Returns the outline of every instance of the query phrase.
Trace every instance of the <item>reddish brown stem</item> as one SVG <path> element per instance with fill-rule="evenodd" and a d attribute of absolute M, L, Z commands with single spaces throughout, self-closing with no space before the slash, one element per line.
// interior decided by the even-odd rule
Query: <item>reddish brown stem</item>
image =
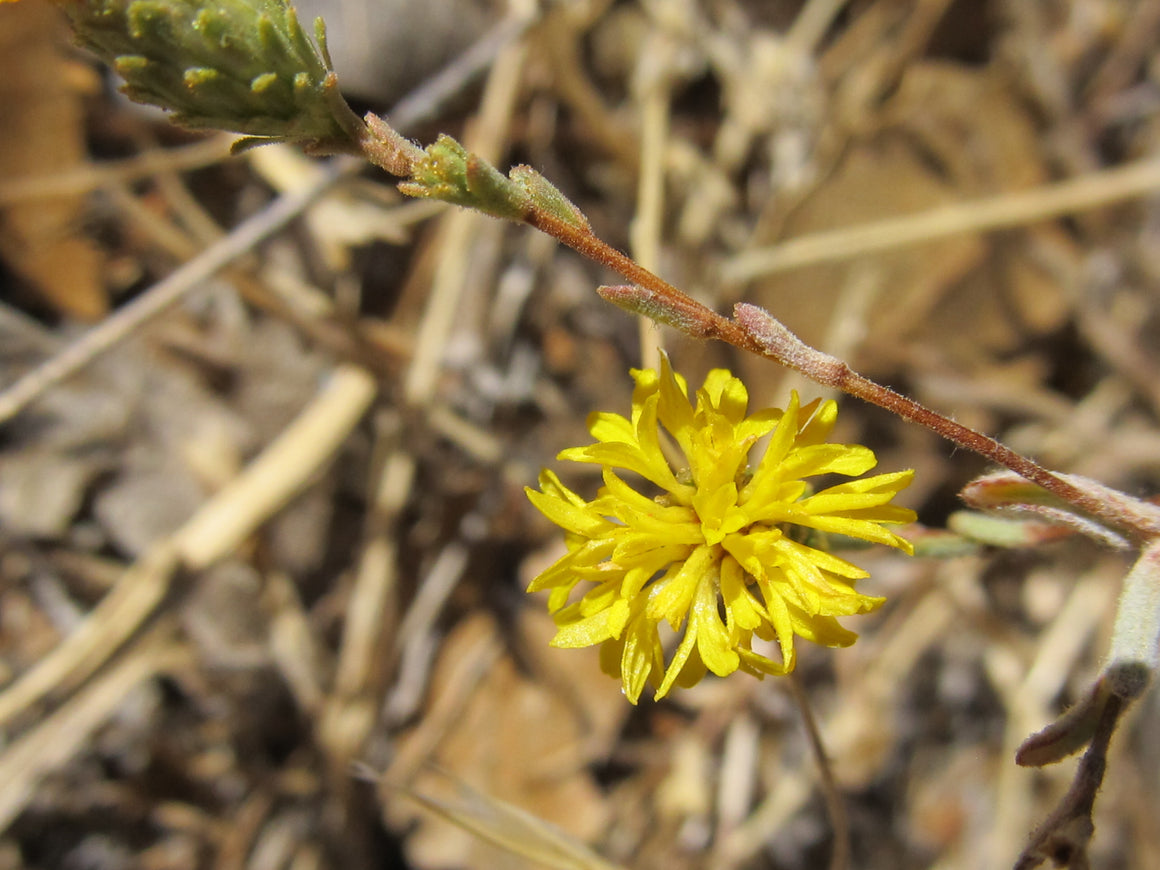
<path fill-rule="evenodd" d="M 1112 694 L 1106 701 L 1088 748 L 1081 760 L 1068 792 L 1049 816 L 1031 836 L 1031 840 L 1014 865 L 1014 870 L 1031 870 L 1049 861 L 1056 867 L 1066 866 L 1071 868 L 1088 867 L 1087 852 L 1095 827 L 1092 817 L 1094 803 L 1106 771 L 1108 749 L 1119 720 L 1128 702 Z"/>
<path fill-rule="evenodd" d="M 871 402 L 907 420 L 926 427 L 958 445 L 977 453 L 1005 467 L 1054 494 L 1089 515 L 1106 521 L 1120 529 L 1124 518 L 1118 513 L 1109 512 L 1105 503 L 993 438 L 961 424 L 854 372 L 847 367 L 847 376 L 835 386 L 850 394 Z M 1160 529 L 1134 530 L 1142 540 L 1154 534 Z"/>
<path fill-rule="evenodd" d="M 548 234 L 592 260 L 614 271 L 660 297 L 684 320 L 694 321 L 702 325 L 698 337 L 715 338 L 790 367 L 823 384 L 840 390 L 883 408 L 906 420 L 923 426 L 958 445 L 981 455 L 1047 490 L 1084 512 L 1130 534 L 1139 541 L 1160 535 L 1160 528 L 1125 527 L 1125 517 L 1091 494 L 1083 491 L 1030 459 L 1012 450 L 993 438 L 963 425 L 855 372 L 844 363 L 834 360 L 821 371 L 817 366 L 804 367 L 797 361 L 758 341 L 751 331 L 696 301 L 600 239 L 589 230 L 574 226 L 537 210 L 525 218 L 527 223 Z"/>

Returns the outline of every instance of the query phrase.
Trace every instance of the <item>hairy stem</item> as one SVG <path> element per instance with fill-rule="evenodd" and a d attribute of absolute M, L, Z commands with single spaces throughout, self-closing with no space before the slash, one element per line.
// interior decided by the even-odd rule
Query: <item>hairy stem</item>
<path fill-rule="evenodd" d="M 824 385 L 835 388 L 880 407 L 904 419 L 927 428 L 958 445 L 979 454 L 1038 485 L 1090 515 L 1143 540 L 1160 535 L 1160 526 L 1136 523 L 1125 529 L 1125 517 L 1099 499 L 989 436 L 961 424 L 853 371 L 847 364 L 806 346 L 781 327 L 797 344 L 787 347 L 784 341 L 763 340 L 756 325 L 728 319 L 690 297 L 588 231 L 535 209 L 524 220 L 594 261 L 613 270 L 647 291 L 651 298 L 659 300 L 690 335 L 701 338 L 715 338 L 787 366 Z"/>

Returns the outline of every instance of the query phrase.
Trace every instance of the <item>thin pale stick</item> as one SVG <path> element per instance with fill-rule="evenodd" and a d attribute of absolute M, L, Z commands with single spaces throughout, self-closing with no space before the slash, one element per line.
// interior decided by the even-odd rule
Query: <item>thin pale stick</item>
<path fill-rule="evenodd" d="M 724 267 L 721 277 L 725 283 L 737 284 L 772 274 L 821 263 L 831 263 L 933 241 L 960 234 L 985 232 L 1016 227 L 1110 205 L 1120 201 L 1146 195 L 1160 189 L 1160 161 L 1149 159 L 1035 189 L 1004 194 L 983 200 L 945 205 L 919 213 L 795 238 L 770 247 L 741 254 Z"/>
<path fill-rule="evenodd" d="M 179 566 L 179 552 L 168 542 L 157 546 L 124 572 L 112 589 L 78 627 L 61 642 L 5 687 L 0 694 L 0 727 L 4 727 L 52 692 L 60 693 L 80 683 L 108 661 L 128 638 L 155 612 L 170 591 L 172 580 Z"/>
<path fill-rule="evenodd" d="M 205 249 L 199 256 L 180 267 L 145 293 L 110 316 L 56 356 L 24 375 L 0 394 L 0 423 L 10 420 L 46 391 L 81 371 L 95 358 L 122 341 L 143 325 L 167 310 L 226 266 L 253 251 L 256 246 L 279 232 L 340 181 L 350 176 L 364 164 L 355 158 L 340 158 L 316 181 L 306 187 L 283 195 L 258 214 L 242 223 L 225 238 Z"/>
<path fill-rule="evenodd" d="M 654 65 L 650 77 L 654 80 L 644 85 L 645 91 L 641 98 L 640 170 L 637 194 L 637 211 L 631 227 L 630 242 L 634 259 L 649 270 L 656 271 L 660 264 L 660 239 L 664 205 L 665 149 L 668 138 L 670 95 L 666 79 L 667 71 L 656 67 L 667 63 L 671 51 L 646 51 L 642 53 L 642 63 Z M 659 370 L 663 337 L 660 327 L 645 317 L 638 317 L 641 367 Z"/>
<path fill-rule="evenodd" d="M 787 34 L 785 42 L 795 50 L 807 56 L 814 54 L 825 35 L 846 4 L 847 0 L 809 0 L 795 18 Z"/>
<path fill-rule="evenodd" d="M 396 104 L 387 115 L 393 127 L 405 129 L 434 115 L 446 100 L 458 93 L 491 65 L 503 49 L 517 40 L 535 21 L 535 17 L 516 14 L 505 18 L 459 55 L 446 67 Z"/>
<path fill-rule="evenodd" d="M 415 344 L 415 352 L 404 381 L 404 394 L 409 405 L 430 405 L 442 368 L 450 336 L 460 309 L 462 295 L 468 290 L 473 243 L 484 221 L 482 214 L 466 211 L 458 211 L 448 214 L 441 230 L 444 253 L 440 256 Z M 527 53 L 526 45 L 514 42 L 501 53 L 492 69 L 477 120 L 471 131 L 467 146 L 488 160 L 494 160 L 504 147 L 515 108 L 519 85 Z"/>
<path fill-rule="evenodd" d="M 220 134 L 189 145 L 170 149 L 153 149 L 124 160 L 89 164 L 82 168 L 49 176 L 40 176 L 12 179 L 0 183 L 0 207 L 24 201 L 77 195 L 114 183 L 124 184 L 165 171 L 172 172 L 192 170 L 220 162 L 229 155 L 229 145 L 236 137 L 231 134 Z"/>
<path fill-rule="evenodd" d="M 377 392 L 377 385 L 373 377 L 363 369 L 349 365 L 340 365 L 330 375 L 323 388 L 309 405 L 232 481 L 194 515 L 173 537 L 185 567 L 201 571 L 233 551 L 266 520 L 283 508 L 324 464 L 334 456 L 369 408 Z"/>
<path fill-rule="evenodd" d="M 178 567 L 202 570 L 225 556 L 298 493 L 337 450 L 368 408 L 377 390 L 374 380 L 365 372 L 352 366 L 338 367 L 324 390 L 243 472 L 202 507 L 186 524 L 128 569 L 83 624 L 0 692 L 0 726 L 67 682 L 80 682 L 104 664 L 164 602 Z"/>
<path fill-rule="evenodd" d="M 79 752 L 90 746 L 90 738 L 97 728 L 110 717 L 134 687 L 160 673 L 172 672 L 188 665 L 192 659 L 191 649 L 175 642 L 176 620 L 169 618 L 157 623 L 141 645 L 126 654 L 97 679 L 52 713 L 5 747 L 0 754 L 0 779 L 5 785 L 0 791 L 0 831 L 5 831 L 34 797 L 37 784 L 52 771 L 63 766 Z"/>

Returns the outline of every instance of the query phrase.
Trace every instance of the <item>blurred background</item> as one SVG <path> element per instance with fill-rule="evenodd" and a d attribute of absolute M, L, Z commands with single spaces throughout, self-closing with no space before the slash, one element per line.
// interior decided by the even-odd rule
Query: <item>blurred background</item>
<path fill-rule="evenodd" d="M 631 708 L 590 650 L 553 650 L 545 602 L 522 591 L 564 548 L 521 491 L 547 465 L 588 498 L 599 486 L 598 470 L 555 463 L 557 451 L 589 442 L 584 418 L 595 409 L 628 413 L 639 324 L 592 292 L 616 278 L 532 230 L 399 195 L 388 176 L 365 169 L 213 274 L 189 283 L 170 308 L 102 354 L 82 344 L 83 370 L 0 423 L 0 868 L 238 868 L 818 868 L 830 861 L 834 837 L 799 712 L 786 685 L 739 674 Z M 425 0 L 309 0 L 301 14 L 326 16 L 339 80 L 356 108 L 384 113 L 422 144 L 447 131 L 501 167 L 526 162 L 544 173 L 587 213 L 597 234 L 722 313 L 743 299 L 766 307 L 812 345 L 1061 471 L 1083 474 L 1142 497 L 1160 490 L 1160 172 L 1153 161 L 1160 138 L 1160 2 L 964 0 Z M 1042 769 L 1017 769 L 1013 750 L 1088 688 L 1105 651 L 1126 557 L 1072 537 L 1029 549 L 984 549 L 939 560 L 868 551 L 850 557 L 872 572 L 860 589 L 890 599 L 878 613 L 845 621 L 862 639 L 847 651 L 801 646 L 800 677 L 815 709 L 849 817 L 853 868 L 1008 867 L 1071 782 L 1075 759 Z M 242 226 L 263 222 L 277 197 L 326 183 L 323 163 L 278 145 L 228 157 L 230 137 L 183 132 L 117 94 L 115 77 L 72 46 L 59 11 L 41 0 L 0 5 L 0 385 L 37 369 Z M 1093 868 L 1160 867 L 1160 710 L 1154 694 L 1137 703 L 1117 733 L 1096 811 Z M 917 469 L 901 500 L 936 530 L 958 509 L 957 490 L 987 468 L 982 460 L 852 399 L 842 403 L 836 439 L 871 445 L 883 470 Z M 690 383 L 722 365 L 746 379 L 755 408 L 823 392 L 774 364 L 665 331 L 660 339 Z"/>

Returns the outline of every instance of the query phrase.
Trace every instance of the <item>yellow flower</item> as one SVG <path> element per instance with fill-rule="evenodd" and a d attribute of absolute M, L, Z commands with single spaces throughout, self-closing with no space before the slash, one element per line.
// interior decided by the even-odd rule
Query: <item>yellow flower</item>
<path fill-rule="evenodd" d="M 847 646 L 857 638 L 835 618 L 878 609 L 885 599 L 858 594 L 853 584 L 867 573 L 824 549 L 827 532 L 912 552 L 911 544 L 883 526 L 914 521 L 913 511 L 889 503 L 913 479 L 911 469 L 849 481 L 814 492 L 802 478 L 836 474 L 855 478 L 876 466 L 874 452 L 863 446 L 824 443 L 836 423 L 836 402 L 816 400 L 802 407 L 795 392 L 786 410 L 768 409 L 746 416 L 748 394 L 741 381 L 722 368 L 710 372 L 691 406 L 684 379 L 672 372 L 666 357 L 660 370 L 636 370 L 631 420 L 612 413 L 593 413 L 588 426 L 598 443 L 561 452 L 558 458 L 602 465 L 604 485 L 591 503 L 566 487 L 551 470 L 540 473 L 540 491 L 526 490 L 534 506 L 565 530 L 568 552 L 532 582 L 527 591 L 550 590 L 549 606 L 559 630 L 551 645 L 570 648 L 600 644 L 603 670 L 621 679 L 626 697 L 635 704 L 649 681 L 660 699 L 675 685 L 692 686 L 709 670 L 722 677 L 739 669 L 758 676 L 786 674 L 795 666 L 794 635 L 828 646 Z M 753 636 L 779 644 L 780 662 L 751 649 Z M 668 663 L 659 625 L 666 622 L 680 640 Z M 770 443 L 754 468 L 748 457 L 757 441 L 768 434 Z M 634 489 L 614 468 L 634 473 L 648 483 Z M 680 457 L 675 469 L 668 456 Z"/>

